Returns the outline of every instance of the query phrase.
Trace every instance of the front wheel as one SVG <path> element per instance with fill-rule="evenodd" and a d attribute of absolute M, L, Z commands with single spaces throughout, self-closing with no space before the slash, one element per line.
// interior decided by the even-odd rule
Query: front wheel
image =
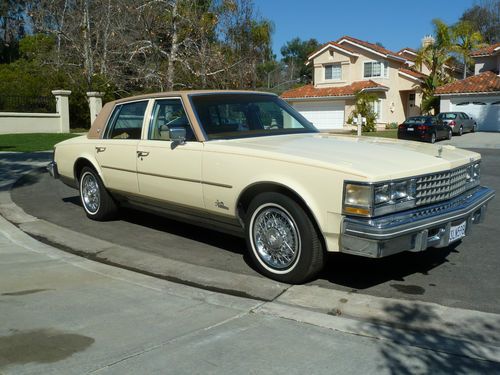
<path fill-rule="evenodd" d="M 436 141 L 436 135 L 437 134 L 433 133 L 432 132 L 430 141 L 433 145 Z"/>
<path fill-rule="evenodd" d="M 464 135 L 463 134 L 463 126 L 460 126 L 458 134 L 460 136 Z"/>
<path fill-rule="evenodd" d="M 84 167 L 81 172 L 79 183 L 80 196 L 82 204 L 87 216 L 88 217 L 94 220 L 102 221 L 110 219 L 116 215 L 117 209 L 117 205 L 104 186 L 99 176 L 95 170 L 88 167 Z"/>
<path fill-rule="evenodd" d="M 474 124 L 471 130 L 472 133 L 475 133 L 477 129 L 476 130 L 477 125 L 475 124 Z"/>
<path fill-rule="evenodd" d="M 322 243 L 314 225 L 308 215 L 298 203 L 284 195 L 277 193 L 262 193 L 253 199 L 249 207 L 245 222 L 247 246 L 254 264 L 261 273 L 268 277 L 281 282 L 296 284 L 304 283 L 310 279 L 322 269 L 324 256 Z"/>

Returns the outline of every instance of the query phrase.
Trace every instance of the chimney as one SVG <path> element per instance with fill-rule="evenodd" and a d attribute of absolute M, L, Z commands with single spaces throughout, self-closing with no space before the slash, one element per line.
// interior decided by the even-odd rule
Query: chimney
<path fill-rule="evenodd" d="M 427 35 L 423 37 L 421 43 L 422 41 L 422 47 L 425 48 L 435 43 L 435 40 L 433 36 L 431 35 Z"/>

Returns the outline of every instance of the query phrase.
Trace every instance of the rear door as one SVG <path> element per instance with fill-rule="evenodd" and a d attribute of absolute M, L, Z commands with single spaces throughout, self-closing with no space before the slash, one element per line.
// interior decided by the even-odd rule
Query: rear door
<path fill-rule="evenodd" d="M 148 106 L 149 100 L 142 100 L 116 105 L 106 128 L 104 136 L 96 143 L 95 154 L 97 160 L 101 168 L 105 185 L 108 189 L 127 193 L 138 194 L 137 167 L 137 147 L 141 137 L 146 110 Z"/>

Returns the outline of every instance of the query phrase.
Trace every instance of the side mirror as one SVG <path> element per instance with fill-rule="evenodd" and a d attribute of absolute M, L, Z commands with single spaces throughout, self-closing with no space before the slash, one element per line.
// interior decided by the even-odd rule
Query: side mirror
<path fill-rule="evenodd" d="M 186 142 L 186 129 L 182 127 L 171 127 L 169 130 L 169 135 L 170 139 L 172 142 L 172 148 L 174 148 L 178 145 L 184 145 Z"/>

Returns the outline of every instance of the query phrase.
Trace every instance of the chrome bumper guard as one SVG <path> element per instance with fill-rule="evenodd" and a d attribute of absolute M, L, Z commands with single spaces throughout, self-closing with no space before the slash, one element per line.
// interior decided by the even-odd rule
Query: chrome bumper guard
<path fill-rule="evenodd" d="M 59 175 L 57 167 L 57 163 L 55 161 L 51 161 L 46 167 L 46 168 L 51 176 L 56 179 L 60 178 L 59 177 Z"/>
<path fill-rule="evenodd" d="M 468 234 L 472 226 L 483 221 L 486 213 L 487 204 L 495 195 L 495 190 L 480 186 L 464 193 L 448 201 L 376 218 L 367 219 L 354 217 L 345 217 L 343 221 L 340 242 L 342 252 L 374 258 L 379 258 L 405 251 L 419 252 L 431 247 L 447 247 L 450 243 L 450 226 L 466 222 L 465 234 Z"/>

